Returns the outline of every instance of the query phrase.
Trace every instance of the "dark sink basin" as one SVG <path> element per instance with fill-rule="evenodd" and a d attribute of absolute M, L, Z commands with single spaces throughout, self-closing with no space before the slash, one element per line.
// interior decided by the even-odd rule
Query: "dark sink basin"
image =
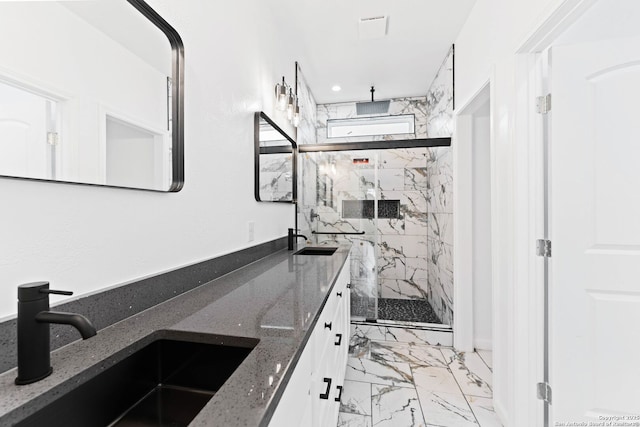
<path fill-rule="evenodd" d="M 333 254 L 339 248 L 335 247 L 306 247 L 301 250 L 293 254 L 296 255 L 322 255 L 329 256 Z"/>
<path fill-rule="evenodd" d="M 90 380 L 64 395 L 16 425 L 22 427 L 34 426 L 69 427 L 98 427 L 187 426 L 248 355 L 253 348 L 225 346 L 192 342 L 161 339 L 150 344 L 105 370 Z"/>

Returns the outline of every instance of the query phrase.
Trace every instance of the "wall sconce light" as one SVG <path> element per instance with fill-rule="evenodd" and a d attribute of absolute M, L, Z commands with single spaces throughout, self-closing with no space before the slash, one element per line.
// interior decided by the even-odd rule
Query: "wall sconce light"
<path fill-rule="evenodd" d="M 294 127 L 298 126 L 300 122 L 300 109 L 297 98 L 292 87 L 285 82 L 285 79 L 283 75 L 282 82 L 275 85 L 276 103 L 276 108 L 281 111 L 287 111 L 287 117 Z"/>

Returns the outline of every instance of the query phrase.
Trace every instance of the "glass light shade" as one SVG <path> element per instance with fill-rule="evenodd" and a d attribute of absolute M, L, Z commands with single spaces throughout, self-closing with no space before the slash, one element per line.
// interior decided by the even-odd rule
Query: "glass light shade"
<path fill-rule="evenodd" d="M 293 117 L 292 123 L 294 127 L 298 127 L 300 123 L 300 108 L 297 104 L 295 110 Z"/>
<path fill-rule="evenodd" d="M 284 84 L 277 84 L 276 87 L 276 108 L 281 111 L 284 111 L 287 107 L 287 99 L 286 88 Z"/>
<path fill-rule="evenodd" d="M 289 120 L 292 120 L 296 101 L 295 96 L 292 91 L 292 89 L 289 89 L 289 93 L 288 100 L 286 108 L 287 112 L 287 116 Z"/>

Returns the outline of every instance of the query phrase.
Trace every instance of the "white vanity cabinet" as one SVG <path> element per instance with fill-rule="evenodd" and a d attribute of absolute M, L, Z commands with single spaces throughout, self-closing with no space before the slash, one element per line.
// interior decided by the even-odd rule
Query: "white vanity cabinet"
<path fill-rule="evenodd" d="M 299 360 L 270 421 L 269 427 L 335 427 L 337 423 L 340 400 L 346 369 L 348 353 L 350 325 L 350 290 L 348 286 L 350 279 L 350 261 L 348 257 L 344 266 L 330 294 Z"/>

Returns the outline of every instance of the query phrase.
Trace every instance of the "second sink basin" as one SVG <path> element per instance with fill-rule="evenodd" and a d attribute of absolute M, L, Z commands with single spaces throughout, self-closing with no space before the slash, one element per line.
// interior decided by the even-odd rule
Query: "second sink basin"
<path fill-rule="evenodd" d="M 87 382 L 67 393 L 16 425 L 21 427 L 40 426 L 80 427 L 93 426 L 98 427 L 187 426 L 248 355 L 253 348 L 224 346 L 194 342 L 161 339 L 155 341 L 105 370 Z"/>
<path fill-rule="evenodd" d="M 337 247 L 306 247 L 293 254 L 296 255 L 322 255 L 329 256 L 336 252 Z"/>

